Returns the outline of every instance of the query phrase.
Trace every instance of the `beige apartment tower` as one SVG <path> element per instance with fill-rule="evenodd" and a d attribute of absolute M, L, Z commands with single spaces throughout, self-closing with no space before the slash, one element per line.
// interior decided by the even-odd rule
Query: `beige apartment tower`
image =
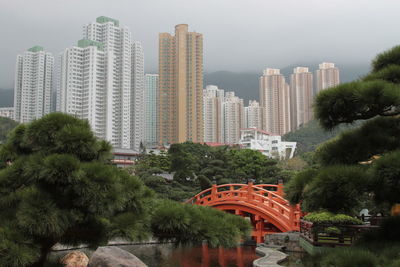
<path fill-rule="evenodd" d="M 290 77 L 290 116 L 291 126 L 290 130 L 293 131 L 297 129 L 303 125 L 311 120 L 313 116 L 312 108 L 313 96 L 313 75 L 307 67 L 296 67 Z"/>
<path fill-rule="evenodd" d="M 281 74 L 279 69 L 274 69 L 268 68 L 264 70 L 263 74 L 260 78 L 260 104 L 262 108 L 262 125 L 263 129 L 274 134 L 282 135 L 290 131 L 290 112 L 289 85 L 285 82 L 285 77 Z"/>
<path fill-rule="evenodd" d="M 188 24 L 180 24 L 175 26 L 175 36 L 168 33 L 159 33 L 159 40 L 159 128 L 158 133 L 160 145 L 178 143 L 187 141 L 198 142 L 203 142 L 203 78 L 203 35 L 195 32 L 188 32 Z"/>
<path fill-rule="evenodd" d="M 317 95 L 322 90 L 336 86 L 340 84 L 340 79 L 339 70 L 335 65 L 334 63 L 322 62 L 324 63 L 319 64 L 319 68 L 316 72 L 316 86 L 315 95 Z"/>

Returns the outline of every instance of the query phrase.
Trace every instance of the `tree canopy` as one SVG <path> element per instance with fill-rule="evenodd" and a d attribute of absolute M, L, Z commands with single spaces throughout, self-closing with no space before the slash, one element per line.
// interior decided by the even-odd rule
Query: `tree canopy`
<path fill-rule="evenodd" d="M 364 205 L 373 198 L 377 205 L 399 203 L 400 177 L 399 173 L 400 159 L 400 116 L 400 45 L 376 56 L 372 64 L 372 72 L 356 81 L 339 85 L 335 87 L 321 91 L 315 98 L 315 115 L 322 127 L 327 130 L 331 130 L 342 124 L 353 124 L 357 122 L 360 126 L 341 133 L 337 137 L 326 142 L 318 147 L 314 156 L 320 164 L 315 170 L 299 173 L 291 180 L 286 188 L 287 195 L 292 202 L 302 201 L 302 207 L 309 211 L 317 211 L 323 209 L 333 212 L 343 212 L 352 213 L 360 203 Z"/>
<path fill-rule="evenodd" d="M 108 142 L 98 140 L 93 134 L 87 121 L 81 120 L 65 114 L 54 113 L 28 124 L 21 124 L 12 131 L 7 141 L 0 149 L 0 266 L 43 266 L 50 249 L 56 244 L 76 245 L 85 244 L 93 247 L 106 244 L 111 239 L 116 237 L 131 240 L 138 240 L 151 237 L 178 242 L 196 242 L 207 239 L 211 245 L 231 245 L 247 234 L 250 224 L 240 217 L 233 218 L 221 211 L 180 203 L 169 202 L 167 205 L 154 198 L 154 193 L 137 177 L 111 164 L 110 159 L 110 146 Z M 183 212 L 185 220 L 194 225 L 199 222 L 205 222 L 189 234 L 187 229 L 192 229 L 192 225 L 187 225 L 184 233 L 180 227 L 182 217 L 174 217 Z M 225 225 L 224 231 L 209 228 Z M 157 180 L 146 182 L 150 184 L 159 184 Z M 163 159 L 158 166 L 162 169 Z M 168 206 L 168 214 L 163 213 Z"/>
<path fill-rule="evenodd" d="M 3 117 L 0 117 L 0 144 L 6 141 L 8 133 L 18 125 L 19 124 L 11 119 Z"/>

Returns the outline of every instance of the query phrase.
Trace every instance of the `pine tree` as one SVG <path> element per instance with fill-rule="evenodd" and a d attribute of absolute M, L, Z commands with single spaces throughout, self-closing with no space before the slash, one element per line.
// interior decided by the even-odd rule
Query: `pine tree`
<path fill-rule="evenodd" d="M 104 244 L 113 237 L 123 237 L 129 239 L 136 239 L 144 237 L 148 231 L 143 221 L 147 220 L 146 205 L 152 194 L 137 178 L 109 164 L 111 146 L 107 142 L 96 140 L 87 121 L 82 121 L 66 114 L 53 113 L 31 123 L 19 125 L 11 134 L 7 142 L 1 147 L 0 154 L 1 167 L 0 172 L 0 266 L 43 266 L 50 249 L 57 243 L 70 245 L 85 244 L 92 246 Z"/>

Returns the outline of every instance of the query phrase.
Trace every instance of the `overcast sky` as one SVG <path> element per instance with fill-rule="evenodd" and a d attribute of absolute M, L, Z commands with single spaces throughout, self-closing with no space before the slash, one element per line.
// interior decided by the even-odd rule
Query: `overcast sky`
<path fill-rule="evenodd" d="M 226 70 L 231 71 L 261 71 L 266 67 L 281 67 L 302 62 L 330 61 L 343 63 L 368 63 L 377 53 L 400 43 L 400 0 L 394 0 L 0 0 L 0 88 L 11 88 L 13 84 L 16 55 L 35 45 L 40 45 L 57 56 L 65 48 L 75 44 L 82 36 L 82 26 L 102 15 L 118 19 L 121 24 L 129 27 L 134 39 L 142 42 L 145 54 L 145 68 L 147 72 L 157 70 L 158 50 L 158 32 L 174 32 L 174 25 L 182 23 L 189 24 L 189 30 L 204 34 L 204 71 Z"/>

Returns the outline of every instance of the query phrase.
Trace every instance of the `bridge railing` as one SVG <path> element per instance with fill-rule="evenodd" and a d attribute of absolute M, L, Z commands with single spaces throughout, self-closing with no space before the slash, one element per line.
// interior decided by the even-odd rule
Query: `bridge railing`
<path fill-rule="evenodd" d="M 250 183 L 248 184 L 235 184 L 213 185 L 213 187 L 203 191 L 187 201 L 188 203 L 209 206 L 213 206 L 231 201 L 239 202 L 240 201 L 245 202 L 247 206 L 251 206 L 255 209 L 261 210 L 266 214 L 268 214 L 285 225 L 285 228 L 292 230 L 299 230 L 300 210 L 299 206 L 290 206 L 288 201 L 282 197 L 283 191 L 281 185 L 268 185 L 270 184 L 254 185 Z M 266 190 L 265 188 L 271 188 L 276 190 L 274 191 Z"/>

